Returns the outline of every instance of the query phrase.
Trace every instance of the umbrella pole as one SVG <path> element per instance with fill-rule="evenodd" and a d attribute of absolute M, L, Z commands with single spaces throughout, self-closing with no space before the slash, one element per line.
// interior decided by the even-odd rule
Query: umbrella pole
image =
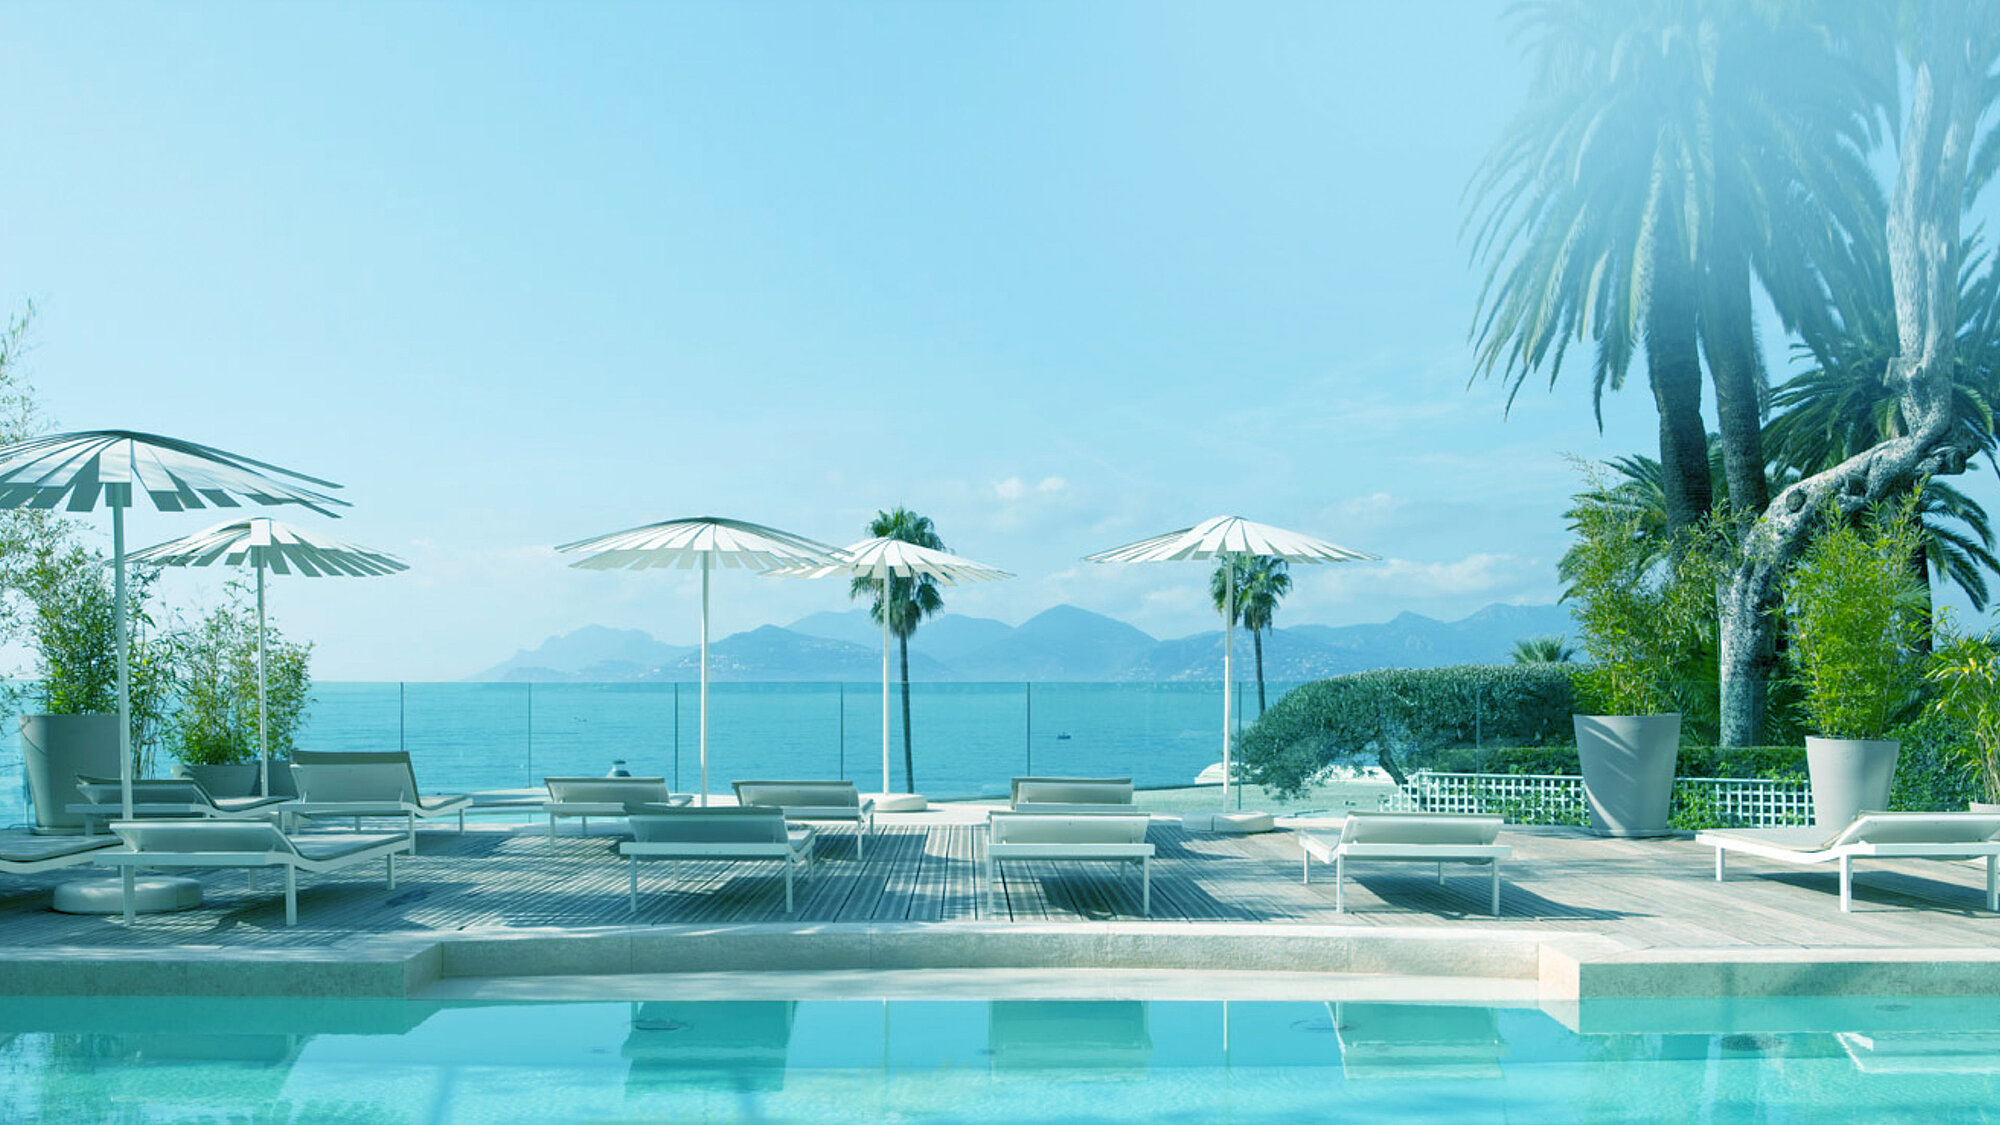
<path fill-rule="evenodd" d="M 889 653 L 891 640 L 890 617 L 891 576 L 885 572 L 882 582 L 882 619 L 883 623 L 881 712 L 882 730 L 882 794 L 891 793 L 890 774 L 891 742 L 890 725 L 890 674 Z"/>
<path fill-rule="evenodd" d="M 1225 653 L 1223 692 L 1223 739 L 1222 750 L 1223 772 L 1223 805 L 1227 809 L 1231 790 L 1231 728 L 1233 716 L 1233 631 L 1235 614 L 1234 579 L 1234 554 L 1225 554 L 1226 581 L 1225 610 Z"/>
<path fill-rule="evenodd" d="M 709 782 L 708 737 L 709 727 L 709 591 L 713 555 L 704 551 L 702 570 L 702 590 L 700 651 L 699 747 L 700 769 L 700 806 L 708 806 Z"/>
<path fill-rule="evenodd" d="M 112 503 L 114 562 L 114 593 L 116 628 L 120 765 L 122 818 L 130 821 L 134 817 L 133 786 L 134 773 L 131 744 L 127 607 L 123 506 Z"/>
<path fill-rule="evenodd" d="M 258 723 L 259 743 L 259 796 L 269 796 L 269 768 L 267 726 L 266 647 L 266 616 L 264 563 L 260 554 L 256 563 L 258 623 L 258 640 L 257 661 L 259 701 Z"/>

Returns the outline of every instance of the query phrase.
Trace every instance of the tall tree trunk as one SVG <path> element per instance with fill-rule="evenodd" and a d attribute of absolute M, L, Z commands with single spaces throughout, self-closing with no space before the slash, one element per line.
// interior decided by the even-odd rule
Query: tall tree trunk
<path fill-rule="evenodd" d="M 1974 451 L 1956 426 L 1952 384 L 1962 243 L 1960 221 L 1966 197 L 1968 159 L 1986 101 L 1984 83 L 2000 33 L 2000 10 L 1983 0 L 1937 0 L 1919 7 L 1909 63 L 1910 80 L 1894 191 L 1885 226 L 1897 320 L 1897 353 L 1889 362 L 1885 379 L 1898 393 L 1906 431 L 1787 488 L 1742 532 L 1722 621 L 1722 741 L 1727 745 L 1751 744 L 1761 735 L 1762 695 L 1752 656 L 1774 638 L 1775 619 L 1752 608 L 1773 597 L 1784 572 L 1802 551 L 1822 511 L 1830 504 L 1846 519 L 1888 498 L 1922 475 L 1960 473 Z"/>
<path fill-rule="evenodd" d="M 1734 512 L 1748 514 L 1761 512 L 1769 501 L 1761 436 L 1764 403 L 1751 294 L 1749 258 L 1743 250 L 1744 240 L 1732 229 L 1717 230 L 1707 279 L 1703 341 L 1715 395 L 1721 448 L 1729 504 Z"/>
<path fill-rule="evenodd" d="M 1706 431 L 1701 414 L 1702 378 L 1692 269 L 1680 238 L 1665 232 L 1655 238 L 1652 254 L 1654 273 L 1646 316 L 1645 342 L 1649 377 L 1659 416 L 1660 458 L 1668 534 L 1672 536 L 1695 525 L 1712 507 Z"/>
<path fill-rule="evenodd" d="M 910 692 L 908 648 L 908 636 L 898 637 L 899 645 L 903 739 L 903 751 L 906 779 L 906 793 L 915 793 L 913 765 L 912 729 Z"/>
<path fill-rule="evenodd" d="M 1266 695 L 1263 658 L 1262 630 L 1252 629 L 1255 658 L 1256 674 L 1260 719 L 1266 709 Z"/>

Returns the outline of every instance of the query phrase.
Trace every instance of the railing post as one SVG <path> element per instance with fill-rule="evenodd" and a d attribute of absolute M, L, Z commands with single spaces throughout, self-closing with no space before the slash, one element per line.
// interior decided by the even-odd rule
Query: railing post
<path fill-rule="evenodd" d="M 1032 682 L 1024 682 L 1025 713 L 1024 730 L 1024 775 L 1033 776 L 1032 757 Z"/>

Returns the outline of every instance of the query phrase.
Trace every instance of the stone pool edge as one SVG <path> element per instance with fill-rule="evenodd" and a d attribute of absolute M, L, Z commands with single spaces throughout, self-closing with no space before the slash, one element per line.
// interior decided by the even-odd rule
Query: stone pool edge
<path fill-rule="evenodd" d="M 1612 998 L 1892 995 L 2000 995 L 2000 949 L 1639 948 L 1595 934 L 1468 928 L 1111 922 L 1046 924 L 912 923 L 794 925 L 771 923 L 531 930 L 370 936 L 333 948 L 281 949 L 181 946 L 144 950 L 79 947 L 0 947 L 0 995 L 118 995 L 400 998 L 415 996 L 441 980 L 685 973 L 949 969 L 1136 969 L 1187 972 L 1274 972 L 1427 977 L 1531 983 L 1543 1002 Z"/>

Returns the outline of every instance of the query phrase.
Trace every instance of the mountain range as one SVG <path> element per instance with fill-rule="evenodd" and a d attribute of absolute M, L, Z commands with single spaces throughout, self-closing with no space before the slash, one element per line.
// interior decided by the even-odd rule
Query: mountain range
<path fill-rule="evenodd" d="M 1158 682 L 1218 679 L 1223 641 L 1221 630 L 1161 641 L 1127 623 L 1070 605 L 1058 605 L 1015 627 L 996 620 L 948 614 L 925 623 L 910 640 L 910 677 L 919 681 L 992 682 L 1029 681 Z M 1381 667 L 1421 667 L 1509 661 L 1515 642 L 1530 637 L 1577 632 L 1567 607 L 1493 604 L 1459 621 L 1445 622 L 1406 612 L 1385 623 L 1338 626 L 1305 625 L 1274 629 L 1264 638 L 1265 677 L 1272 682 L 1295 682 Z M 870 681 L 881 675 L 881 631 L 864 609 L 812 614 L 784 627 L 767 625 L 710 643 L 710 678 L 735 682 Z M 469 678 L 474 681 L 581 682 L 690 681 L 698 677 L 698 648 L 661 643 L 642 631 L 592 625 L 551 638 Z M 1237 636 L 1238 676 L 1254 676 L 1250 638 Z"/>

